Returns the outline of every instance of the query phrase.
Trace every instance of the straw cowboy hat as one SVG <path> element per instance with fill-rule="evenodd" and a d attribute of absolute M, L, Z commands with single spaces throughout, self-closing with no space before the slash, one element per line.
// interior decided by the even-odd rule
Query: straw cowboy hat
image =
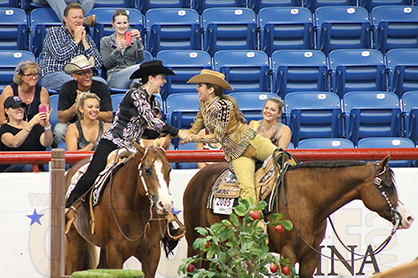
<path fill-rule="evenodd" d="M 234 90 L 231 86 L 226 80 L 225 82 L 225 75 L 219 72 L 210 70 L 201 70 L 200 74 L 194 76 L 187 81 L 187 83 L 196 83 L 196 84 L 200 83 L 204 83 L 216 85 L 222 88 L 230 90 Z"/>
<path fill-rule="evenodd" d="M 149 61 L 139 64 L 139 69 L 134 72 L 130 77 L 130 79 L 134 79 L 141 78 L 145 76 L 156 74 L 172 75 L 176 74 L 171 70 L 163 66 L 162 61 L 158 60 L 151 60 L 153 61 Z"/>
<path fill-rule="evenodd" d="M 76 71 L 80 71 L 90 69 L 94 67 L 94 58 L 92 55 L 88 60 L 84 55 L 80 55 L 73 58 L 70 63 L 68 63 L 64 66 L 64 70 L 67 74 L 71 74 L 75 72 Z"/>

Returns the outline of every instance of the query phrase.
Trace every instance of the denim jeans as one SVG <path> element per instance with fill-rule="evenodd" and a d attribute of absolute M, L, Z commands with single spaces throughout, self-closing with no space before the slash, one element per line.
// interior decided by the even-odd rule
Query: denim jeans
<path fill-rule="evenodd" d="M 93 9 L 95 2 L 94 0 L 33 0 L 33 3 L 41 4 L 45 5 L 49 5 L 53 10 L 61 21 L 63 21 L 64 10 L 68 3 L 77 2 L 75 3 L 80 3 L 84 11 L 85 15 L 88 15 L 91 9 Z"/>
<path fill-rule="evenodd" d="M 65 142 L 65 137 L 67 129 L 70 123 L 57 123 L 54 128 L 53 133 L 54 138 L 52 147 L 55 148 L 57 147 L 59 143 Z"/>
<path fill-rule="evenodd" d="M 133 72 L 135 72 L 140 67 L 137 65 L 133 65 L 117 72 L 112 73 L 108 78 L 107 82 L 109 87 L 113 88 L 128 89 L 132 87 L 134 81 L 130 79 L 129 79 Z"/>

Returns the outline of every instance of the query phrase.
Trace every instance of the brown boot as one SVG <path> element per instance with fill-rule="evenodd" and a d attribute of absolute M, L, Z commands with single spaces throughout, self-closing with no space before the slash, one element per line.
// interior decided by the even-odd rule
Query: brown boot
<path fill-rule="evenodd" d="M 95 26 L 96 22 L 96 15 L 93 14 L 93 15 L 85 17 L 84 20 L 84 24 L 89 27 L 91 27 Z"/>

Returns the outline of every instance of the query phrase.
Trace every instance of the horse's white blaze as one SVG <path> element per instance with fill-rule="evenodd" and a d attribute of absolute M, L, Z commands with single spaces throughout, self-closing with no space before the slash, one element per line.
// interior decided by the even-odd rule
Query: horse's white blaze
<path fill-rule="evenodd" d="M 163 164 L 161 160 L 156 160 L 154 164 L 155 171 L 159 186 L 158 193 L 158 201 L 156 202 L 161 202 L 163 205 L 163 209 L 167 211 L 171 211 L 172 206 L 172 202 L 168 188 L 168 185 L 164 178 L 164 175 L 162 171 L 163 169 Z"/>
<path fill-rule="evenodd" d="M 410 227 L 414 220 L 414 217 L 407 207 L 401 202 L 399 200 L 399 206 L 398 204 L 397 211 L 401 214 L 402 220 L 402 221 L 400 224 L 400 228 L 407 229 Z"/>

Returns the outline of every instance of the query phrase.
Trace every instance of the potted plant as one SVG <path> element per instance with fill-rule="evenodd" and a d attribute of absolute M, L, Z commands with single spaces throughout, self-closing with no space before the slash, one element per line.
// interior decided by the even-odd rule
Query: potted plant
<path fill-rule="evenodd" d="M 229 220 L 224 220 L 220 223 L 215 223 L 208 228 L 198 227 L 196 229 L 201 236 L 194 241 L 193 249 L 203 251 L 192 257 L 183 259 L 183 264 L 179 267 L 178 272 L 187 276 L 195 278 L 208 277 L 235 277 L 239 278 L 278 277 L 298 277 L 293 266 L 290 266 L 290 260 L 278 256 L 270 252 L 266 243 L 268 236 L 258 224 L 263 217 L 262 211 L 267 205 L 264 201 L 260 201 L 258 204 L 254 205 L 252 200 L 248 201 L 243 199 L 239 199 L 239 204 L 230 216 Z M 274 224 L 276 232 L 282 233 L 293 228 L 292 223 L 288 220 L 281 220 L 282 214 L 273 214 L 271 222 L 265 224 L 270 226 Z M 208 262 L 210 266 L 206 269 L 202 268 L 195 268 L 200 260 Z"/>

